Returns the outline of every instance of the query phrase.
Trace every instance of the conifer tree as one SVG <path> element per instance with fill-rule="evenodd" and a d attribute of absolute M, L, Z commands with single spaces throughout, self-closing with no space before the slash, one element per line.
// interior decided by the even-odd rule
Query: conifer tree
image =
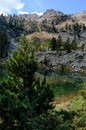
<path fill-rule="evenodd" d="M 3 58 L 7 56 L 8 43 L 7 32 L 8 31 L 4 30 L 0 33 L 0 58 Z"/>
<path fill-rule="evenodd" d="M 51 45 L 51 49 L 52 51 L 56 50 L 57 46 L 57 43 L 56 38 L 53 37 L 51 40 L 51 41 L 50 45 L 51 43 L 50 47 Z"/>
<path fill-rule="evenodd" d="M 61 50 L 62 44 L 62 39 L 61 35 L 59 35 L 57 41 L 57 49 L 60 50 Z"/>
<path fill-rule="evenodd" d="M 71 52 L 71 48 L 70 39 L 69 37 L 64 44 L 64 49 L 68 51 L 66 52 L 69 53 Z"/>
<path fill-rule="evenodd" d="M 17 130 L 23 129 L 28 129 L 29 126 L 30 128 L 31 122 L 33 119 L 35 124 L 35 119 L 38 115 L 39 116 L 44 113 L 45 114 L 54 107 L 52 105 L 50 102 L 53 100 L 53 93 L 49 86 L 48 84 L 47 86 L 46 80 L 40 81 L 35 75 L 36 70 L 37 72 L 37 63 L 34 57 L 33 52 L 33 51 L 31 52 L 28 46 L 28 44 L 24 37 L 22 44 L 18 49 L 18 50 L 13 52 L 13 53 L 9 58 L 7 62 L 8 79 L 4 81 L 0 84 L 0 95 L 3 95 L 1 96 L 0 97 L 0 117 L 2 121 L 2 126 L 1 124 L 2 129 L 6 129 L 7 130 L 15 128 L 13 129 Z M 36 128 L 32 129 L 35 130 L 35 129 Z"/>

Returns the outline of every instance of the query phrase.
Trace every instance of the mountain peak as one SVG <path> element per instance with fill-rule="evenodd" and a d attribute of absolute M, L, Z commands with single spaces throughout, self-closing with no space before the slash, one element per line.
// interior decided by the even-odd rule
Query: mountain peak
<path fill-rule="evenodd" d="M 59 11 L 57 11 L 53 9 L 48 9 L 47 11 L 46 9 L 46 13 L 45 11 L 43 15 L 47 16 L 52 15 L 63 15 L 63 13 Z"/>

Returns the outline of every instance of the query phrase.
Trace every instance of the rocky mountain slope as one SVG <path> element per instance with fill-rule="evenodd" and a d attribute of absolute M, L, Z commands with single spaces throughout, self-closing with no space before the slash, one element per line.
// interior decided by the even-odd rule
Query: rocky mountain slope
<path fill-rule="evenodd" d="M 56 51 L 56 52 L 51 51 L 41 52 L 37 53 L 38 62 L 42 64 L 44 68 L 49 69 L 57 70 L 58 69 L 63 69 L 67 71 L 68 70 L 72 72 L 75 72 L 86 73 L 86 11 L 83 11 L 79 13 L 70 15 L 63 14 L 62 12 L 57 11 L 50 9 L 52 10 L 48 10 L 41 16 L 34 17 L 37 15 L 33 15 L 32 14 L 31 19 L 30 19 L 30 15 L 27 16 L 27 19 L 25 18 L 26 21 L 30 20 L 30 22 L 32 21 L 36 26 L 34 26 L 38 28 L 38 31 L 32 32 L 32 33 L 27 35 L 26 38 L 27 36 L 28 41 L 34 38 L 38 38 L 42 41 L 48 39 L 52 39 L 54 36 L 57 40 L 60 35 L 63 43 L 67 41 L 68 38 L 70 38 L 70 42 L 72 42 L 74 40 L 76 40 L 76 42 L 80 47 L 80 45 L 84 45 L 84 50 L 79 49 L 77 50 L 73 50 L 69 53 L 66 53 L 66 51 L 62 51 L 60 52 Z M 46 62 L 45 60 L 46 58 Z M 33 19 L 32 17 L 33 16 Z M 29 17 L 29 20 L 28 18 Z"/>
<path fill-rule="evenodd" d="M 49 37 L 47 36 L 52 35 L 51 38 L 53 37 L 58 38 L 59 35 L 61 35 L 63 41 L 66 41 L 68 37 L 69 37 L 71 41 L 76 37 L 76 40 L 78 44 L 82 44 L 82 43 L 86 45 L 86 11 L 83 11 L 79 13 L 70 15 L 67 15 L 61 12 L 53 10 L 54 9 L 49 9 L 51 10 L 47 10 L 43 15 L 39 16 L 36 14 L 20 15 L 19 17 L 23 19 L 24 21 L 25 27 L 27 34 L 28 39 L 32 37 L 36 37 L 36 33 L 37 34 L 37 38 L 41 39 L 40 34 L 43 32 L 45 32 L 46 37 Z M 45 37 L 44 41 L 46 39 Z M 39 32 L 39 37 L 38 35 Z M 47 31 L 47 35 L 46 33 Z"/>
<path fill-rule="evenodd" d="M 70 16 L 77 22 L 82 23 L 84 23 L 86 26 L 86 11 L 81 11 L 80 13 L 74 14 Z"/>
<path fill-rule="evenodd" d="M 68 15 L 63 13 L 59 11 L 56 11 L 52 9 L 50 9 L 43 13 L 44 14 L 40 16 L 36 14 L 27 14 L 21 15 L 15 16 L 17 15 L 9 16 L 5 16 L 1 15 L 0 18 L 0 32 L 3 32 L 1 31 L 6 30 L 9 39 L 11 39 L 11 50 L 10 48 L 8 49 L 12 51 L 12 48 L 17 48 L 12 46 L 14 46 L 14 44 L 12 44 L 12 38 L 16 39 L 16 40 L 22 37 L 22 35 L 26 35 L 27 40 L 30 41 L 35 38 L 38 38 L 42 42 L 48 39 L 52 39 L 54 37 L 57 41 L 59 36 L 60 36 L 62 41 L 63 47 L 64 45 L 64 44 L 68 39 L 70 40 L 69 43 L 76 43 L 80 49 L 76 50 L 72 50 L 70 53 L 66 53 L 68 52 L 62 50 L 61 54 L 57 52 L 59 51 L 53 52 L 50 49 L 49 53 L 48 50 L 45 52 L 39 52 L 38 55 L 38 61 L 44 65 L 45 60 L 45 56 L 48 62 L 46 66 L 45 64 L 45 68 L 47 68 L 58 69 L 62 67 L 62 64 L 65 68 L 70 68 L 71 71 L 78 72 L 78 71 L 83 73 L 84 72 L 86 71 L 86 11 L 82 11 L 82 12 L 76 14 L 72 14 Z M 79 47 L 84 47 L 83 49 Z"/>
<path fill-rule="evenodd" d="M 55 51 L 51 52 L 53 51 L 41 52 L 37 53 L 37 58 L 39 63 L 42 64 L 42 67 L 49 70 L 59 70 L 63 72 L 68 72 L 66 71 L 71 72 L 76 72 L 76 73 L 78 72 L 84 74 L 86 74 L 86 51 L 82 51 L 78 50 L 79 51 L 72 51 L 72 52 L 67 54 L 66 51 L 63 51 L 58 53 Z"/>
<path fill-rule="evenodd" d="M 82 42 L 84 40 L 82 39 L 83 37 L 85 41 L 86 39 L 85 40 L 86 28 L 86 11 L 83 11 L 79 13 L 70 15 L 65 14 L 59 11 L 56 11 L 52 9 L 50 9 L 43 13 L 44 14 L 40 16 L 36 14 L 27 14 L 21 15 L 15 16 L 17 15 L 9 16 L 5 16 L 1 15 L 0 18 L 0 32 L 4 29 L 6 29 L 8 33 L 12 37 L 20 36 L 22 33 L 25 34 L 29 35 L 34 33 L 39 32 L 46 31 L 44 32 L 52 33 L 58 36 L 58 35 L 62 35 L 63 37 L 63 41 L 64 39 L 64 33 L 65 35 L 67 34 L 71 38 L 75 32 L 74 31 L 75 28 L 77 28 L 77 25 L 75 24 L 79 24 L 80 28 L 79 29 L 79 35 L 82 37 L 77 38 L 79 39 L 81 38 Z"/>

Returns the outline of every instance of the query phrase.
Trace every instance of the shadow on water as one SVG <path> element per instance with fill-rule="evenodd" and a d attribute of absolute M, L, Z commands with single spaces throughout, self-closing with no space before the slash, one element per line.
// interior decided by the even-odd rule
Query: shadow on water
<path fill-rule="evenodd" d="M 38 71 L 36 74 L 38 75 L 36 76 L 42 79 L 45 77 L 46 77 L 47 83 L 51 85 L 50 86 L 54 93 L 55 97 L 60 97 L 73 94 L 77 94 L 77 93 L 82 87 L 83 82 L 86 81 L 86 76 L 85 76 L 78 74 L 62 73 L 54 71 Z M 0 70 L 0 82 L 5 78 L 7 77 L 6 72 L 5 70 Z"/>
<path fill-rule="evenodd" d="M 47 82 L 51 85 L 50 86 L 52 89 L 55 95 L 55 97 L 60 97 L 73 94 L 77 94 L 77 93 L 82 87 L 83 82 L 86 81 L 86 76 L 85 76 L 78 74 L 63 73 L 58 72 L 54 71 L 39 71 L 38 73 L 37 71 L 37 76 L 41 78 L 47 77 L 46 78 Z"/>

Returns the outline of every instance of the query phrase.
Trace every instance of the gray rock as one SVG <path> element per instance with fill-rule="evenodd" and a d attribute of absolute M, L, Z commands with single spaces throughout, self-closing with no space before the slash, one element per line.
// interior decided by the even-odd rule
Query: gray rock
<path fill-rule="evenodd" d="M 40 52 L 37 54 L 38 62 L 44 64 L 45 56 L 47 61 L 47 62 L 46 66 L 49 67 L 54 70 L 58 68 L 60 64 L 61 66 L 62 64 L 68 69 L 71 71 L 75 72 L 79 72 L 86 73 L 85 71 L 86 69 L 86 51 L 83 51 L 79 50 L 77 51 L 73 51 L 70 53 L 66 54 L 66 51 L 59 52 L 61 53 L 59 56 L 59 53 L 51 51 L 47 52 Z"/>

